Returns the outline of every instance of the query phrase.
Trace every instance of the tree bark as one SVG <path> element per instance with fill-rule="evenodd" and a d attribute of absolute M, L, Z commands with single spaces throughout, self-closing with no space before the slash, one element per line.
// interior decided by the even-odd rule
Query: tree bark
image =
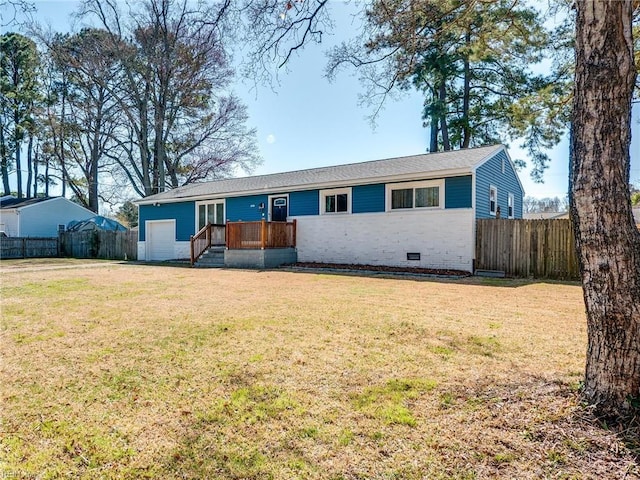
<path fill-rule="evenodd" d="M 33 140 L 34 140 L 32 131 L 31 133 L 30 131 L 27 149 L 27 174 L 26 197 L 29 198 L 31 197 L 31 187 L 33 179 Z"/>
<path fill-rule="evenodd" d="M 440 120 L 442 137 L 443 149 L 445 151 L 451 150 L 448 132 L 446 105 L 447 100 L 446 87 L 444 79 L 440 82 L 439 93 Z"/>
<path fill-rule="evenodd" d="M 33 188 L 33 198 L 37 198 L 38 185 L 38 181 L 39 169 L 38 170 L 39 162 L 40 142 L 38 142 L 35 152 L 33 160 L 33 171 L 34 175 Z"/>
<path fill-rule="evenodd" d="M 429 152 L 434 153 L 438 151 L 438 144 L 439 122 L 439 116 L 436 111 L 432 108 L 430 116 L 430 143 Z M 434 87 L 432 93 L 433 102 L 435 102 L 438 94 L 436 89 Z"/>
<path fill-rule="evenodd" d="M 570 202 L 587 316 L 588 340 L 584 398 L 596 407 L 596 412 L 604 417 L 621 420 L 635 413 L 640 392 L 640 236 L 632 217 L 629 184 L 631 124 L 631 102 L 636 74 L 633 58 L 632 18 L 633 0 L 576 0 L 576 65 L 571 142 Z"/>
<path fill-rule="evenodd" d="M 7 143 L 6 143 L 8 139 L 5 139 L 4 132 L 4 125 L 0 124 L 0 166 L 2 177 L 4 195 L 9 195 L 11 194 L 9 182 L 9 168 L 8 170 L 9 162 L 9 149 Z"/>
<path fill-rule="evenodd" d="M 19 124 L 20 118 L 19 112 L 16 106 L 14 110 L 14 129 L 15 127 L 13 142 L 14 140 L 14 147 L 15 161 L 16 171 L 17 193 L 17 198 L 23 198 L 22 187 L 22 173 L 21 154 L 22 136 L 20 122 Z"/>
<path fill-rule="evenodd" d="M 464 64 L 463 73 L 464 77 L 463 96 L 463 112 L 462 116 L 464 124 L 463 125 L 463 135 L 461 148 L 469 148 L 471 139 L 471 135 L 469 118 L 470 98 L 470 84 L 471 76 L 469 54 L 469 49 L 471 42 L 471 32 L 469 28 L 465 35 L 465 45 L 466 49 L 464 59 Z"/>

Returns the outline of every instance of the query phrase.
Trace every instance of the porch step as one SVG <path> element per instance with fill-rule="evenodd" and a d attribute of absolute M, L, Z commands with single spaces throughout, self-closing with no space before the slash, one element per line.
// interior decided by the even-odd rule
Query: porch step
<path fill-rule="evenodd" d="M 224 267 L 224 257 L 225 247 L 212 247 L 205 252 L 204 252 L 194 265 L 195 267 L 200 268 L 217 268 Z"/>

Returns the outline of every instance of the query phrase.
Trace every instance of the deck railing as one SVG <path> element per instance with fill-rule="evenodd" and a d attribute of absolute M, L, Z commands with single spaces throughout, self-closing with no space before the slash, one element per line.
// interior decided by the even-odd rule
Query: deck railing
<path fill-rule="evenodd" d="M 266 249 L 296 247 L 296 220 L 289 222 L 267 222 L 263 220 L 255 222 L 229 222 L 226 226 L 227 230 L 226 235 L 226 245 L 228 249 Z"/>
<path fill-rule="evenodd" d="M 216 245 L 225 246 L 225 225 L 215 224 L 209 223 L 194 235 L 190 237 L 190 241 L 191 253 L 190 257 L 191 265 L 193 266 L 203 253 L 212 246 Z"/>

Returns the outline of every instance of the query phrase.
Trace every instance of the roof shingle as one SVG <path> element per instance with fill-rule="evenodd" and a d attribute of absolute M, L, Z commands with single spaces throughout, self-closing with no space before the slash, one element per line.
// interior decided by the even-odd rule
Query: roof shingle
<path fill-rule="evenodd" d="M 484 147 L 403 157 L 324 167 L 265 175 L 225 179 L 188 185 L 147 197 L 137 203 L 145 203 L 155 201 L 173 201 L 198 197 L 261 191 L 268 192 L 276 189 L 289 190 L 339 183 L 374 181 L 380 178 L 396 176 L 429 174 L 429 176 L 450 170 L 464 170 L 469 172 L 481 162 L 502 149 L 502 144 Z"/>

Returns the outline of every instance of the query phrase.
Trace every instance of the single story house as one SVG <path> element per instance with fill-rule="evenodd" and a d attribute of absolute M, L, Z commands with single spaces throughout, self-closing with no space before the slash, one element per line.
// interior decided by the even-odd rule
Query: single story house
<path fill-rule="evenodd" d="M 249 177 L 226 179 L 184 186 L 139 200 L 139 227 L 138 260 L 189 259 L 190 238 L 208 223 L 216 224 L 265 220 L 269 222 L 295 221 L 295 230 L 297 261 L 420 267 L 473 271 L 476 218 L 522 218 L 523 187 L 505 146 L 497 145 L 447 152 L 426 154 Z"/>
<path fill-rule="evenodd" d="M 64 231 L 68 222 L 84 220 L 93 217 L 95 213 L 63 197 L 41 197 L 25 199 L 21 199 L 11 196 L 0 197 L 0 230 L 10 237 L 57 237 L 60 230 Z"/>

